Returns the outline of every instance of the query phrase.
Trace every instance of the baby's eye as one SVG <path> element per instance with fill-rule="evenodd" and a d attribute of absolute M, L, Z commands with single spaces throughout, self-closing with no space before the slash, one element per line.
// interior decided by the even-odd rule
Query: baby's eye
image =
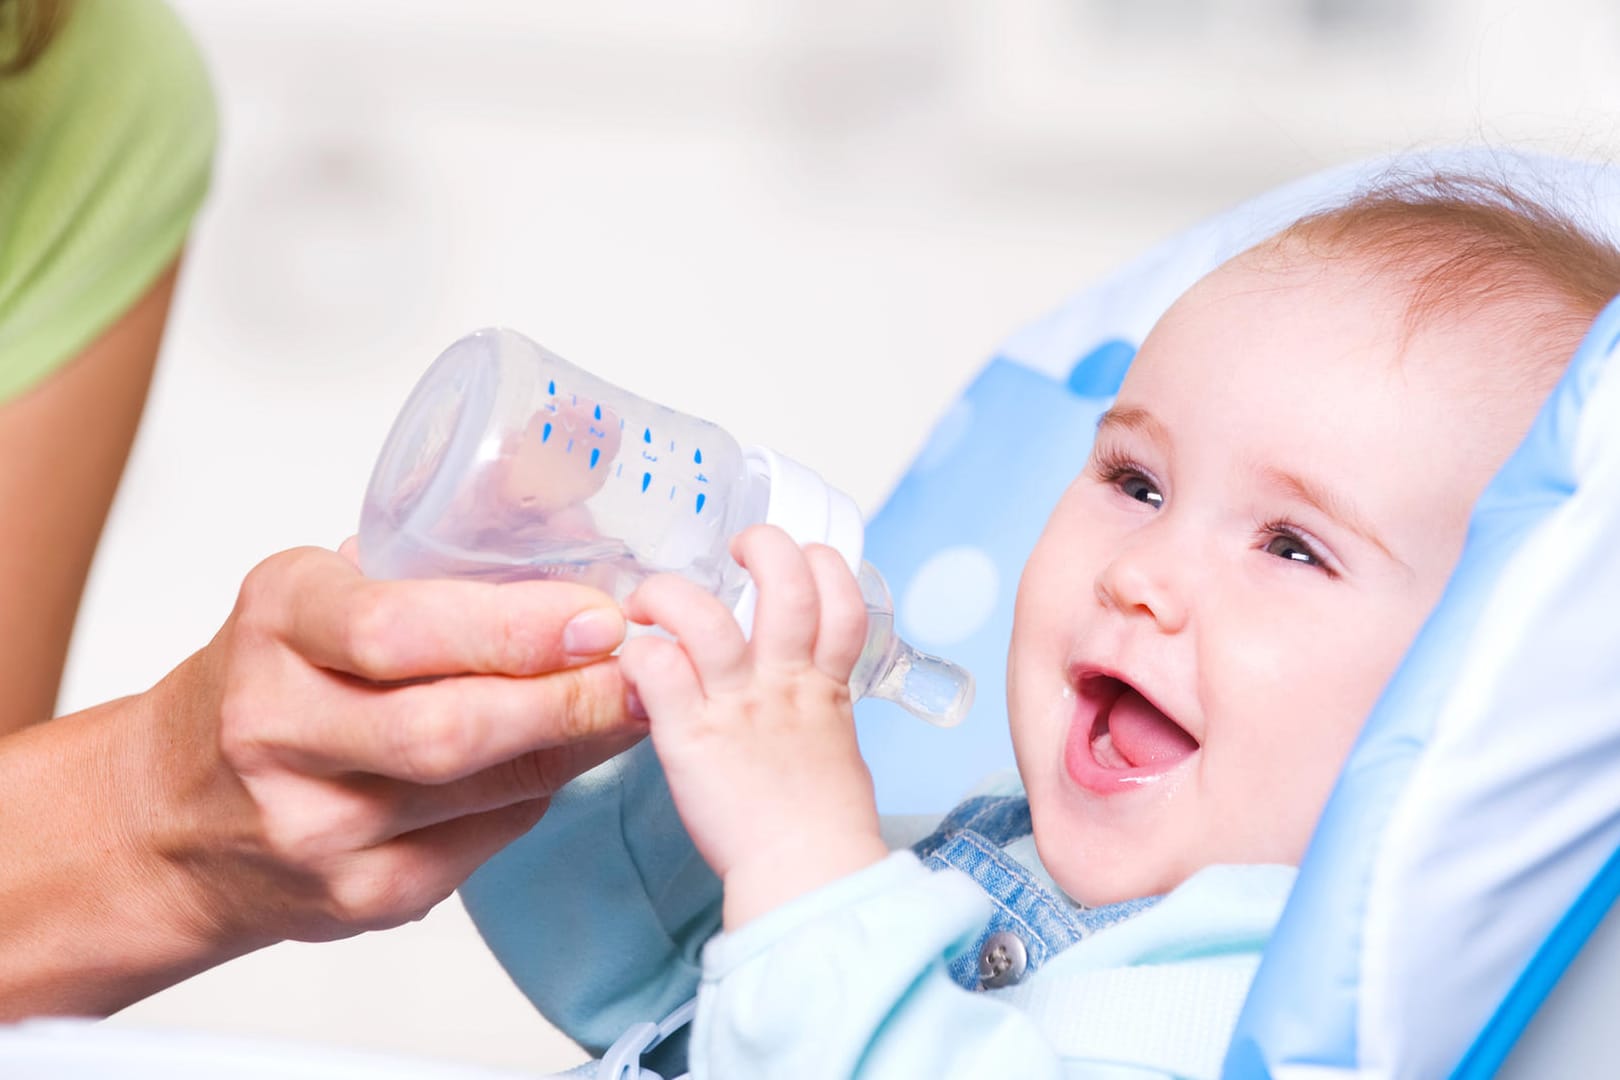
<path fill-rule="evenodd" d="M 1150 480 L 1138 473 L 1128 473 L 1117 478 L 1115 482 L 1120 491 L 1134 500 L 1156 508 L 1162 506 L 1164 498 Z"/>
<path fill-rule="evenodd" d="M 1165 497 L 1150 472 L 1125 455 L 1111 448 L 1107 449 L 1100 447 L 1093 447 L 1093 456 L 1089 466 L 1100 482 L 1114 488 L 1133 500 L 1155 509 L 1162 507 Z"/>
<path fill-rule="evenodd" d="M 1269 537 L 1261 549 L 1268 554 L 1281 559 L 1319 568 L 1333 576 L 1332 570 L 1307 541 L 1291 528 L 1278 524 L 1269 524 L 1262 531 Z"/>

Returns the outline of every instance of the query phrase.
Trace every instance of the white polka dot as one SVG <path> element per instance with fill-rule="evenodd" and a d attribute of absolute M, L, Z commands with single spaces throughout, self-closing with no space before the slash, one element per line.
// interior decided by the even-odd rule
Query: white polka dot
<path fill-rule="evenodd" d="M 903 636 L 912 642 L 931 647 L 949 646 L 965 640 L 981 628 L 994 611 L 1000 588 L 999 573 L 993 560 L 982 549 L 971 546 L 958 546 L 940 550 L 923 564 L 905 588 L 897 613 Z"/>
<path fill-rule="evenodd" d="M 930 470 L 941 464 L 952 452 L 971 428 L 974 412 L 972 404 L 967 399 L 959 399 L 946 412 L 936 424 L 930 437 L 913 466 L 913 470 L 918 472 Z"/>

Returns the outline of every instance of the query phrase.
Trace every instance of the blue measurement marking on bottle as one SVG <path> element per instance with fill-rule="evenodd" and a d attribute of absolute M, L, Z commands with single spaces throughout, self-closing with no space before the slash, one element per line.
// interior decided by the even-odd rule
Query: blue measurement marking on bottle
<path fill-rule="evenodd" d="M 701 513 L 706 500 L 706 495 L 700 491 L 696 497 L 695 513 Z"/>
<path fill-rule="evenodd" d="M 548 381 L 548 394 L 555 395 L 556 392 L 554 379 L 553 380 Z"/>
<path fill-rule="evenodd" d="M 676 487 L 672 486 L 669 493 L 667 501 L 673 501 L 674 497 L 676 493 Z"/>
<path fill-rule="evenodd" d="M 594 469 L 598 463 L 600 456 L 600 448 L 593 447 L 590 454 L 589 464 L 589 468 Z"/>
<path fill-rule="evenodd" d="M 644 473 L 643 476 L 641 486 L 641 490 L 644 494 L 650 485 L 651 477 L 651 473 Z"/>
<path fill-rule="evenodd" d="M 598 421 L 602 419 L 601 405 L 597 404 L 594 409 L 594 419 L 598 420 Z"/>
<path fill-rule="evenodd" d="M 568 442 L 565 448 L 565 453 L 571 453 L 574 441 L 571 437 Z"/>
<path fill-rule="evenodd" d="M 702 464 L 702 458 L 701 449 L 699 448 L 694 450 L 694 464 Z"/>
<path fill-rule="evenodd" d="M 621 461 L 616 468 L 615 474 L 615 478 L 622 476 L 623 464 Z"/>
<path fill-rule="evenodd" d="M 695 477 L 695 481 L 702 483 L 708 483 L 709 481 L 706 475 L 700 472 Z"/>
<path fill-rule="evenodd" d="M 549 440 L 549 437 L 552 432 L 552 424 L 548 422 L 544 424 L 542 432 L 542 444 Z"/>
<path fill-rule="evenodd" d="M 651 444 L 650 428 L 645 428 L 643 437 L 644 443 Z"/>
<path fill-rule="evenodd" d="M 670 452 L 673 452 L 675 450 L 676 446 L 675 442 L 672 440 L 670 443 L 669 448 Z"/>

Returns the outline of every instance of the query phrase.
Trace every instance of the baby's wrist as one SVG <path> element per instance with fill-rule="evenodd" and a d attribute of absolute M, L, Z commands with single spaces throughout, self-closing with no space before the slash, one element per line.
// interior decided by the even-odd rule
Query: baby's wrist
<path fill-rule="evenodd" d="M 876 830 L 855 831 L 787 839 L 734 864 L 724 875 L 723 929 L 731 931 L 795 899 L 880 861 L 890 853 Z"/>

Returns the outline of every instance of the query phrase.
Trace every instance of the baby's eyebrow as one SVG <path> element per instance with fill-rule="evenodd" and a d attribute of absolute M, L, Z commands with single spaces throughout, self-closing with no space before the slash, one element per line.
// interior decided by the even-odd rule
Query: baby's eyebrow
<path fill-rule="evenodd" d="M 1167 432 L 1161 423 L 1147 410 L 1139 407 L 1112 407 L 1102 414 L 1097 423 L 1097 429 L 1099 433 L 1112 428 L 1117 428 L 1138 433 L 1162 445 L 1168 444 Z"/>
<path fill-rule="evenodd" d="M 1403 566 L 1407 565 L 1385 545 L 1367 520 L 1348 499 L 1331 489 L 1274 466 L 1264 466 L 1260 471 L 1266 481 L 1281 490 L 1288 496 L 1303 502 L 1357 534 L 1377 548 L 1389 558 Z"/>

